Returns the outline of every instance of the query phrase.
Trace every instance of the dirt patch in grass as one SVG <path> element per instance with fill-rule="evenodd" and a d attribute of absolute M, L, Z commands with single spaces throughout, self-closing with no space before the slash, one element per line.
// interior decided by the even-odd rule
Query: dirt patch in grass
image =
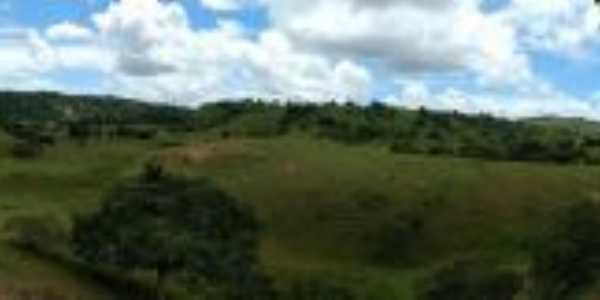
<path fill-rule="evenodd" d="M 239 162 L 248 163 L 254 161 L 258 161 L 265 156 L 256 146 L 255 143 L 244 140 L 229 140 L 220 142 L 206 143 L 199 143 L 168 149 L 159 153 L 157 158 L 165 165 L 173 167 L 186 167 L 202 165 L 211 165 L 215 164 L 219 165 L 224 163 L 228 164 Z"/>
<path fill-rule="evenodd" d="M 160 161 L 168 165 L 180 165 L 197 164 L 202 162 L 209 158 L 213 154 L 216 147 L 215 144 L 196 144 L 192 145 L 174 148 L 166 150 L 160 153 L 159 156 Z"/>

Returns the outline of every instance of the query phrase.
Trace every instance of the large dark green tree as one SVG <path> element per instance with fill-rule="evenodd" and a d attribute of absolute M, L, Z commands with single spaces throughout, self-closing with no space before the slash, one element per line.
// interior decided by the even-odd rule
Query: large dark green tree
<path fill-rule="evenodd" d="M 150 270 L 156 272 L 156 285 L 159 299 L 163 297 L 164 285 L 170 274 L 181 273 L 207 281 L 222 284 L 230 284 L 247 281 L 248 274 L 252 274 L 256 260 L 258 225 L 251 209 L 205 180 L 193 180 L 165 174 L 158 167 L 149 167 L 144 175 L 140 178 L 120 184 L 107 194 L 98 210 L 90 214 L 76 217 L 74 222 L 73 241 L 75 254 L 92 264 L 117 267 L 126 270 Z"/>

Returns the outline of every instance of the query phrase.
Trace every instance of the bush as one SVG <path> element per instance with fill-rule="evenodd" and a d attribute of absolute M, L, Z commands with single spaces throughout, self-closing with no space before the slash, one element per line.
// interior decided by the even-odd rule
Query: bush
<path fill-rule="evenodd" d="M 122 125 L 124 126 L 118 126 L 116 130 L 116 135 L 122 137 L 131 137 L 136 138 L 142 140 L 150 140 L 155 138 L 158 134 L 158 130 L 154 128 L 138 126 L 128 126 Z"/>
<path fill-rule="evenodd" d="M 92 137 L 92 131 L 91 126 L 82 122 L 83 123 L 79 123 L 73 122 L 75 123 L 69 123 L 68 126 L 68 133 L 69 137 L 73 139 L 78 141 L 82 145 L 86 143 L 88 139 Z"/>
<path fill-rule="evenodd" d="M 125 271 L 142 270 L 156 273 L 155 284 L 158 298 L 163 299 L 170 278 L 183 273 L 191 278 L 205 279 L 211 282 L 236 285 L 253 272 L 258 259 L 257 254 L 259 227 L 253 210 L 206 180 L 190 179 L 165 173 L 160 165 L 149 163 L 141 176 L 118 185 L 106 195 L 98 209 L 91 214 L 75 217 L 72 238 L 73 253 L 90 264 L 118 268 Z"/>
<path fill-rule="evenodd" d="M 68 244 L 68 233 L 63 223 L 56 216 L 17 216 L 8 220 L 5 224 L 4 228 L 8 233 L 10 237 L 10 241 L 17 246 L 32 251 L 47 254 L 55 254 Z"/>
<path fill-rule="evenodd" d="M 154 139 L 154 138 L 158 133 L 158 131 L 156 129 L 152 128 L 145 128 L 143 129 L 138 129 L 135 134 L 135 135 L 138 139 L 145 140 L 149 140 Z"/>
<path fill-rule="evenodd" d="M 14 157 L 21 159 L 31 159 L 39 157 L 43 151 L 43 145 L 35 141 L 17 141 L 12 147 L 11 152 Z"/>
<path fill-rule="evenodd" d="M 40 144 L 45 145 L 55 145 L 56 141 L 55 137 L 53 135 L 49 134 L 41 134 L 38 136 L 38 140 Z"/>
<path fill-rule="evenodd" d="M 600 204 L 587 201 L 575 205 L 563 211 L 556 217 L 554 222 L 543 234 L 534 248 L 533 253 L 532 279 L 533 287 L 531 295 L 533 300 L 554 300 L 569 299 L 593 285 L 600 276 L 600 237 L 598 233 L 600 229 Z"/>
<path fill-rule="evenodd" d="M 419 283 L 417 287 L 417 299 L 422 300 L 479 300 L 483 299 L 490 300 L 512 300 L 522 287 L 522 280 L 520 275 L 514 271 L 508 270 L 503 270 L 496 267 L 490 266 L 482 260 L 477 258 L 469 258 L 465 259 L 461 259 L 438 270 L 430 277 Z"/>

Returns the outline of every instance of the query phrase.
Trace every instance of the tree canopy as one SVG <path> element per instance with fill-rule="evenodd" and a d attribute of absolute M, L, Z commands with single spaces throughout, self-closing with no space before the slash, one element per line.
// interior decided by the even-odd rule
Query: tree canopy
<path fill-rule="evenodd" d="M 157 172 L 156 168 L 152 168 L 145 176 L 118 185 L 104 198 L 99 209 L 91 214 L 80 216 L 75 219 L 73 234 L 74 253 L 92 264 L 109 265 L 127 270 L 145 269 L 155 271 L 157 275 L 157 287 L 160 289 L 168 275 L 179 272 L 213 282 L 233 282 L 237 280 L 243 281 L 245 276 L 253 270 L 256 259 L 258 224 L 251 209 L 205 180 L 194 180 Z"/>

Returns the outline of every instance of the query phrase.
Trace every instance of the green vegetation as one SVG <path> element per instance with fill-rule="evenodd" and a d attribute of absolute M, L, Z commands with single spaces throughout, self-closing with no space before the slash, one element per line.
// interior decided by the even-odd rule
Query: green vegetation
<path fill-rule="evenodd" d="M 188 110 L 165 105 L 152 105 L 139 102 L 116 98 L 111 96 L 72 96 L 51 92 L 24 93 L 20 92 L 0 92 L 0 124 L 25 121 L 32 122 L 47 122 L 56 123 L 72 121 L 78 121 L 96 124 L 140 124 L 144 123 L 159 124 L 176 124 L 181 122 L 190 115 Z"/>
<path fill-rule="evenodd" d="M 594 202 L 600 194 L 600 168 L 585 158 L 598 146 L 591 122 L 585 129 L 535 121 L 518 122 L 452 113 L 396 110 L 381 106 L 285 104 L 243 103 L 211 105 L 194 112 L 182 109 L 184 118 L 162 122 L 144 118 L 122 123 L 80 122 L 76 114 L 53 125 L 44 118 L 59 117 L 35 112 L 30 119 L 11 111 L 0 134 L 0 296 L 52 299 L 154 299 L 158 269 L 168 278 L 159 295 L 171 299 L 391 300 L 404 299 L 595 299 L 599 294 L 597 286 L 598 210 Z M 13 153 L 16 143 L 38 141 L 44 151 L 33 159 L 21 159 Z M 96 113 L 103 115 L 112 110 L 99 104 Z M 217 258 L 217 252 L 228 257 L 245 257 L 241 260 Z M 517 148 L 524 156 L 512 157 Z M 222 228 L 213 236 L 209 229 Z M 202 251 L 204 245 L 215 251 Z"/>
<path fill-rule="evenodd" d="M 553 224 L 539 241 L 534 252 L 533 266 L 532 270 L 534 282 L 534 287 L 532 295 L 532 299 L 574 299 L 597 281 L 600 268 L 600 241 L 597 237 L 597 233 L 600 228 L 600 204 L 587 201 L 582 203 L 578 203 L 559 213 Z"/>
<path fill-rule="evenodd" d="M 363 144 L 368 143 L 387 144 L 392 152 L 402 154 L 424 154 L 515 161 L 542 161 L 562 163 L 578 163 L 595 164 L 599 162 L 600 134 L 597 130 L 590 130 L 591 125 L 587 123 L 569 123 L 569 126 L 547 126 L 534 120 L 521 122 L 498 119 L 487 115 L 465 115 L 454 112 L 435 112 L 422 108 L 417 111 L 410 111 L 393 108 L 377 103 L 364 107 L 349 103 L 342 105 L 331 103 L 322 105 L 289 103 L 283 105 L 269 104 L 247 100 L 242 102 L 209 104 L 201 108 L 196 115 L 195 125 L 201 129 L 220 129 L 225 136 L 239 136 L 260 138 L 283 135 L 287 133 L 300 131 L 347 144 Z"/>
<path fill-rule="evenodd" d="M 108 194 L 98 211 L 90 215 L 78 217 L 75 221 L 73 232 L 74 253 L 92 264 L 103 266 L 113 266 L 126 270 L 150 270 L 156 273 L 156 286 L 159 299 L 163 299 L 165 285 L 171 276 L 184 273 L 190 280 L 204 279 L 214 283 L 232 283 L 234 287 L 236 283 L 253 273 L 256 257 L 258 225 L 252 210 L 241 206 L 236 199 L 232 198 L 206 181 L 192 180 L 166 174 L 161 171 L 160 167 L 149 165 L 142 177 L 118 186 Z"/>
<path fill-rule="evenodd" d="M 511 300 L 523 287 L 523 280 L 518 273 L 512 270 L 502 270 L 488 264 L 490 263 L 477 258 L 462 259 L 440 269 L 424 282 L 419 288 L 419 294 L 418 299 L 425 300 L 443 299 L 454 300 L 476 300 L 480 299 L 501 300 Z"/>

